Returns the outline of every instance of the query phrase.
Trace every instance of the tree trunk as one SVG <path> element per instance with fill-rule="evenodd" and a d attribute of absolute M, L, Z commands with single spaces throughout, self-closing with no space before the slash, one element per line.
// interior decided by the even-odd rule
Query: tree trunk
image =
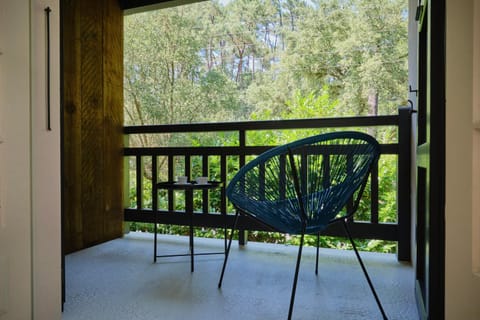
<path fill-rule="evenodd" d="M 369 109 L 368 114 L 372 116 L 377 116 L 378 114 L 378 94 L 377 90 L 373 89 L 372 89 L 369 91 L 368 100 Z"/>

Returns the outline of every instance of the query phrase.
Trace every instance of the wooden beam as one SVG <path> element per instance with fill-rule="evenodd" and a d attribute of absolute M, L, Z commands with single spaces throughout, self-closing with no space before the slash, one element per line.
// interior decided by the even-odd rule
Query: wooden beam
<path fill-rule="evenodd" d="M 122 10 L 124 10 L 124 14 L 130 14 L 147 11 L 160 9 L 199 2 L 206 0 L 118 0 L 119 3 Z"/>

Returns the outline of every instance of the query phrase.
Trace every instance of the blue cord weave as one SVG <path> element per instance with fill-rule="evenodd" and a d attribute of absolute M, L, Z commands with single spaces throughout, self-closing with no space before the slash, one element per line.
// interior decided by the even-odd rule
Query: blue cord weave
<path fill-rule="evenodd" d="M 228 198 L 241 213 L 249 215 L 279 232 L 293 234 L 315 234 L 323 230 L 332 222 L 340 218 L 351 216 L 355 211 L 372 167 L 380 156 L 380 146 L 374 138 L 364 133 L 348 131 L 317 135 L 299 140 L 268 150 L 241 168 L 228 185 L 226 192 Z M 298 181 L 296 189 L 295 172 Z"/>

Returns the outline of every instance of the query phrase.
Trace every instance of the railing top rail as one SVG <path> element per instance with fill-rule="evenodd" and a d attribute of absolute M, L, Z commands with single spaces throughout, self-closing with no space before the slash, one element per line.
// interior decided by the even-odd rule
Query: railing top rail
<path fill-rule="evenodd" d="M 138 156 L 161 155 L 226 155 L 259 154 L 275 146 L 271 145 L 269 146 L 265 145 L 263 146 L 223 146 L 185 147 L 186 146 L 178 147 L 124 147 L 124 156 Z M 386 144 L 381 144 L 381 154 L 398 154 L 399 152 L 398 144 L 394 143 L 390 143 Z"/>
<path fill-rule="evenodd" d="M 143 134 L 147 133 L 154 134 L 162 133 L 201 132 L 229 131 L 250 130 L 294 129 L 347 127 L 384 126 L 399 125 L 399 115 L 386 115 L 382 116 L 371 116 L 349 117 L 327 118 L 302 119 L 284 120 L 249 121 L 233 122 L 204 123 L 161 125 L 124 126 L 124 134 Z"/>

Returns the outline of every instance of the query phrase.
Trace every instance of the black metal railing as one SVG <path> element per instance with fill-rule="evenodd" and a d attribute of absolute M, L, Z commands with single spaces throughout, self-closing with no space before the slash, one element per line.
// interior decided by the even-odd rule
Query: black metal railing
<path fill-rule="evenodd" d="M 381 143 L 382 156 L 393 155 L 397 157 L 397 173 L 396 222 L 386 223 L 379 222 L 379 176 L 378 167 L 374 168 L 370 180 L 370 212 L 368 221 L 353 221 L 351 228 L 352 236 L 359 238 L 398 241 L 398 260 L 410 261 L 411 207 L 410 194 L 411 148 L 411 109 L 401 107 L 398 115 L 295 120 L 261 121 L 143 126 L 128 126 L 123 129 L 127 139 L 124 154 L 126 161 L 126 195 L 130 195 L 130 190 L 134 189 L 134 204 L 127 203 L 124 211 L 125 221 L 154 222 L 154 210 L 158 210 L 158 221 L 164 224 L 187 225 L 191 222 L 179 205 L 183 197 L 171 190 L 159 196 L 156 184 L 161 180 L 173 180 L 178 175 L 184 175 L 193 178 L 193 174 L 212 177 L 228 184 L 228 179 L 252 157 L 270 149 L 272 145 L 249 145 L 247 141 L 249 133 L 262 131 L 317 130 L 337 130 L 341 128 L 352 128 L 374 132 L 376 127 L 396 127 L 397 143 Z M 128 147 L 130 138 L 135 135 L 171 135 L 200 133 L 235 134 L 236 145 L 220 146 L 170 146 L 148 147 Z M 207 191 L 201 191 L 199 204 L 193 219 L 194 226 L 209 227 L 221 227 L 233 224 L 233 213 L 225 198 L 224 189 L 219 189 L 214 197 Z M 263 226 L 243 216 L 237 225 L 240 230 L 265 230 Z M 344 236 L 344 230 L 333 224 L 322 234 L 336 236 Z M 210 163 L 213 158 L 216 163 L 217 172 L 212 173 Z M 218 204 L 212 205 L 211 200 L 219 198 Z M 233 158 L 235 164 L 234 168 L 229 167 Z M 199 168 L 193 168 L 195 162 Z"/>

